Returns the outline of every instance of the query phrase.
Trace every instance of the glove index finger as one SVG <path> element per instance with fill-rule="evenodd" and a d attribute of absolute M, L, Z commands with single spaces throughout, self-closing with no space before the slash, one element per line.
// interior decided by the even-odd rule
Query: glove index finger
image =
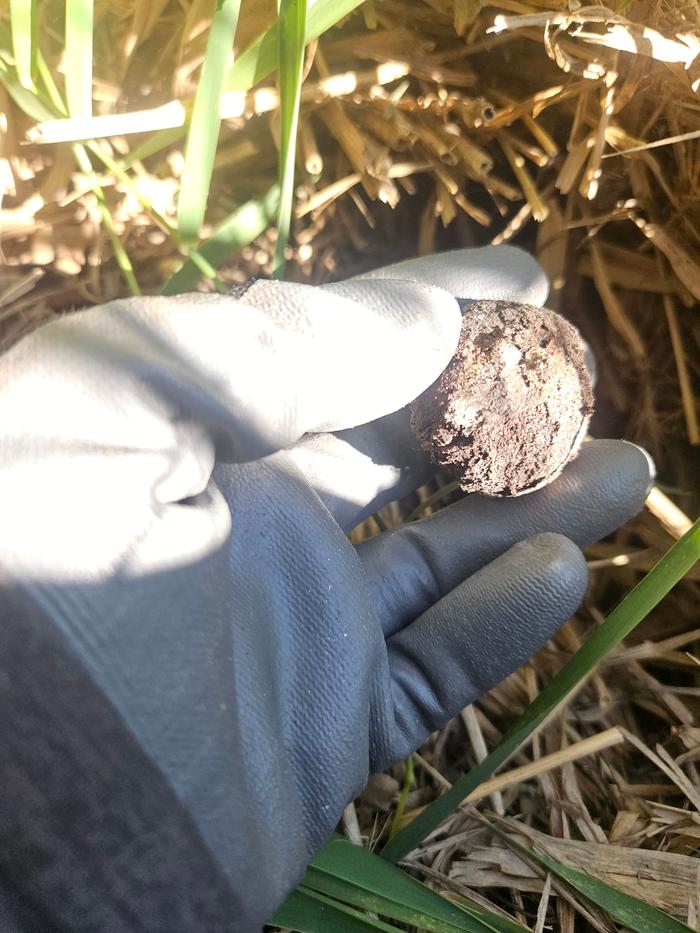
<path fill-rule="evenodd" d="M 547 298 L 549 287 L 546 275 L 535 259 L 523 250 L 509 245 L 467 249 L 459 249 L 407 260 L 362 274 L 361 279 L 403 279 L 419 282 L 428 282 L 446 289 L 457 298 L 463 300 L 513 300 L 542 307 Z"/>
<path fill-rule="evenodd" d="M 274 347 L 269 357 L 277 367 L 270 375 L 271 381 L 284 377 L 288 384 L 271 388 L 273 396 L 281 389 L 286 396 L 286 423 L 279 425 L 279 447 L 287 446 L 306 433 L 337 431 L 366 423 L 398 410 L 414 399 L 438 377 L 455 352 L 461 325 L 459 305 L 447 291 L 431 285 L 401 281 L 357 281 L 317 287 L 288 282 L 258 281 L 245 292 L 242 301 L 263 311 L 269 324 L 269 338 Z M 261 366 L 268 363 L 261 353 Z"/>

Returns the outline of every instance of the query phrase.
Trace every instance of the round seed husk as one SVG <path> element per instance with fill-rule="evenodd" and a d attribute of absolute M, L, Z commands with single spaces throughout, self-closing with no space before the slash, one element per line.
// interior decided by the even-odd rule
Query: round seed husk
<path fill-rule="evenodd" d="M 457 350 L 443 373 L 411 406 L 411 425 L 423 448 L 429 452 L 436 463 L 458 477 L 462 490 L 493 496 L 516 496 L 531 492 L 551 482 L 575 455 L 586 433 L 593 407 L 592 382 L 584 359 L 585 345 L 576 327 L 551 310 L 509 301 L 484 300 L 467 303 L 463 313 L 463 323 Z"/>

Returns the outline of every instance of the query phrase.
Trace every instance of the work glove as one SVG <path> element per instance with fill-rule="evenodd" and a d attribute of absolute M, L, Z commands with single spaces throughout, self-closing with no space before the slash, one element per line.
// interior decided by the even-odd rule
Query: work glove
<path fill-rule="evenodd" d="M 303 873 L 369 775 L 408 755 L 431 733 L 531 656 L 579 606 L 586 588 L 586 565 L 580 548 L 611 532 L 641 509 L 650 481 L 650 460 L 639 448 L 621 441 L 591 440 L 551 486 L 517 499 L 465 498 L 423 521 L 407 524 L 354 547 L 345 535 L 363 516 L 423 483 L 434 470 L 410 433 L 406 406 L 435 380 L 456 350 L 461 318 L 457 299 L 500 298 L 542 304 L 548 292 L 544 275 L 531 257 L 507 247 L 454 252 L 401 264 L 339 284 L 318 287 L 261 280 L 231 296 L 200 294 L 118 300 L 47 324 L 9 351 L 0 362 L 0 883 L 6 929 L 93 931 L 259 931 Z"/>

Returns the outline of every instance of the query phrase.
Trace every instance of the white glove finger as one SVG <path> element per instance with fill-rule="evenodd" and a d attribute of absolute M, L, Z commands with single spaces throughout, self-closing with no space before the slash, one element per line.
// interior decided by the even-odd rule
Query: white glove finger
<path fill-rule="evenodd" d="M 259 281 L 244 292 L 243 302 L 265 312 L 276 357 L 271 366 L 265 352 L 247 370 L 262 367 L 267 375 L 255 379 L 257 392 L 247 401 L 277 447 L 286 447 L 306 433 L 340 430 L 369 422 L 404 407 L 433 382 L 448 362 L 456 346 L 461 320 L 458 305 L 446 291 L 429 284 L 391 281 L 323 288 L 285 282 Z M 278 411 L 283 406 L 286 416 L 280 423 Z"/>
<path fill-rule="evenodd" d="M 444 288 L 457 298 L 462 300 L 479 299 L 514 300 L 539 306 L 545 303 L 549 289 L 546 275 L 533 257 L 518 248 L 510 246 L 488 246 L 483 248 L 456 250 L 404 261 L 362 274 L 359 279 L 401 279 L 431 284 Z"/>

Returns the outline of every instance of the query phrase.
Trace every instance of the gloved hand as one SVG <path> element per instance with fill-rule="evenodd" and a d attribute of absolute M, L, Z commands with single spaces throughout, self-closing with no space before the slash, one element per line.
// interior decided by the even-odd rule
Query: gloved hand
<path fill-rule="evenodd" d="M 460 327 L 458 298 L 506 297 L 541 303 L 547 294 L 543 274 L 529 256 L 508 247 L 458 252 L 400 264 L 369 276 L 323 287 L 260 281 L 236 298 L 208 295 L 122 300 L 50 323 L 19 344 L 0 361 L 0 876 L 7 929 L 28 929 L 37 910 L 47 931 L 253 931 L 259 929 L 299 879 L 369 775 L 413 751 L 427 735 L 528 658 L 578 606 L 586 588 L 586 566 L 579 548 L 610 532 L 641 508 L 650 480 L 650 461 L 638 447 L 619 441 L 591 441 L 551 486 L 516 500 L 489 500 L 473 495 L 429 518 L 353 547 L 345 534 L 361 517 L 423 481 L 431 467 L 411 437 L 404 407 L 436 378 L 453 354 Z"/>

